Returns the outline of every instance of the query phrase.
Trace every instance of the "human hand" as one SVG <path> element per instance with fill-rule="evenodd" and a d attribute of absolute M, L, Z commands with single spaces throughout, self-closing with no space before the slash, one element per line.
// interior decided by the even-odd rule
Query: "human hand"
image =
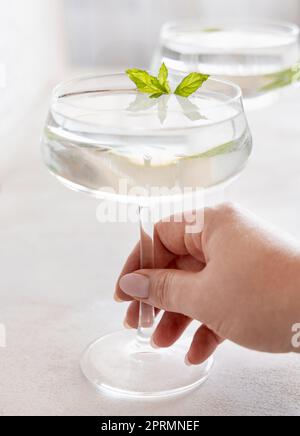
<path fill-rule="evenodd" d="M 224 205 L 216 208 L 206 209 L 204 213 L 204 225 L 201 234 L 186 233 L 186 222 L 162 222 L 157 224 L 155 230 L 155 270 L 139 270 L 140 260 L 140 251 L 138 245 L 128 259 L 117 284 L 115 297 L 117 301 L 128 301 L 134 299 L 129 306 L 125 322 L 128 327 L 137 328 L 139 308 L 139 300 L 165 311 L 153 335 L 152 342 L 159 347 L 170 347 L 181 335 L 193 319 L 203 324 L 196 332 L 187 356 L 187 363 L 198 364 L 206 360 L 223 340 L 228 339 L 244 347 L 261 351 L 280 353 L 295 351 L 291 345 L 292 325 L 300 320 L 300 247 L 290 241 L 280 238 L 278 234 L 249 214 L 229 205 Z"/>

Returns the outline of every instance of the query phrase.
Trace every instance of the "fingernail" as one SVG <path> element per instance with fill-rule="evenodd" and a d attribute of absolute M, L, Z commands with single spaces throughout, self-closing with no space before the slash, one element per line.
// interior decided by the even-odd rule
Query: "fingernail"
<path fill-rule="evenodd" d="M 132 328 L 128 323 L 125 319 L 125 321 L 123 323 L 125 329 L 129 330 L 133 329 Z"/>
<path fill-rule="evenodd" d="M 123 301 L 116 295 L 118 294 L 114 294 L 114 297 L 113 297 L 115 301 L 115 302 L 119 303 Z"/>
<path fill-rule="evenodd" d="M 128 295 L 130 296 L 139 298 L 144 299 L 148 297 L 149 295 L 149 279 L 146 277 L 140 274 L 129 274 L 122 277 L 119 284 L 121 289 Z"/>
<path fill-rule="evenodd" d="M 188 355 L 186 355 L 185 360 L 185 364 L 188 366 L 192 366 L 191 361 L 190 363 Z"/>
<path fill-rule="evenodd" d="M 151 338 L 151 344 L 152 348 L 157 349 L 161 348 L 155 343 L 153 338 Z"/>

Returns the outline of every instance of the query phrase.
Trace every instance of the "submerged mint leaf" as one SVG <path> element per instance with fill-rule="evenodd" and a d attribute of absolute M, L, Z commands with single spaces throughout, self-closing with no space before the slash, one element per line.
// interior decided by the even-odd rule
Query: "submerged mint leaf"
<path fill-rule="evenodd" d="M 214 148 L 206 152 L 205 152 L 190 156 L 183 156 L 187 159 L 212 158 L 215 157 L 219 155 L 222 155 L 235 152 L 237 149 L 237 142 L 235 141 L 230 141 Z"/>
<path fill-rule="evenodd" d="M 180 96 L 183 97 L 188 97 L 194 93 L 202 86 L 204 82 L 208 80 L 209 76 L 204 74 L 198 73 L 192 73 L 190 74 L 184 78 L 175 91 L 175 94 Z"/>
<path fill-rule="evenodd" d="M 260 91 L 264 92 L 266 91 L 270 91 L 285 87 L 293 84 L 299 81 L 300 81 L 300 62 L 289 69 L 281 72 L 270 75 L 267 76 L 267 79 L 271 82 L 261 88 Z"/>
<path fill-rule="evenodd" d="M 201 154 L 200 156 L 204 158 L 210 158 L 223 154 L 231 153 L 237 150 L 237 145 L 236 141 L 231 141 L 229 142 L 216 147 L 215 148 Z"/>
<path fill-rule="evenodd" d="M 223 30 L 220 28 L 216 28 L 212 27 L 210 28 L 205 28 L 201 31 L 209 33 L 221 32 Z"/>

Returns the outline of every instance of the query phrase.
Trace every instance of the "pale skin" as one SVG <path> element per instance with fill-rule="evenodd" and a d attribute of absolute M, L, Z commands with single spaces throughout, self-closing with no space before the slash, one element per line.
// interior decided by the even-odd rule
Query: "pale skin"
<path fill-rule="evenodd" d="M 186 364 L 198 365 L 207 359 L 224 340 L 229 340 L 241 346 L 254 350 L 273 353 L 300 352 L 292 343 L 292 326 L 300 322 L 300 245 L 280 235 L 280 231 L 272 230 L 249 213 L 229 204 L 204 210 L 204 223 L 202 231 L 197 233 L 186 233 L 186 222 L 162 222 L 157 224 L 155 230 L 155 256 L 156 268 L 152 270 L 139 270 L 140 256 L 138 246 L 133 250 L 126 263 L 116 286 L 115 299 L 119 301 L 131 301 L 125 319 L 125 327 L 130 328 L 137 328 L 140 301 L 145 302 L 164 312 L 152 338 L 152 346 L 157 347 L 168 347 L 178 340 L 193 319 L 202 324 L 196 332 L 186 356 Z"/>

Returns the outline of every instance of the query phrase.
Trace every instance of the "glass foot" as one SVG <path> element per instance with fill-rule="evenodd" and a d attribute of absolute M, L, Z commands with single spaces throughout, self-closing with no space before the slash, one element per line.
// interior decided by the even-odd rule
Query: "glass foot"
<path fill-rule="evenodd" d="M 183 362 L 190 343 L 183 339 L 179 341 L 171 348 L 154 350 L 151 346 L 140 345 L 136 340 L 136 332 L 125 330 L 99 339 L 88 347 L 81 360 L 81 369 L 86 378 L 98 389 L 108 391 L 120 395 L 135 397 L 160 397 L 180 394 L 195 388 L 206 380 L 213 365 L 213 357 L 201 365 L 189 367 Z"/>

